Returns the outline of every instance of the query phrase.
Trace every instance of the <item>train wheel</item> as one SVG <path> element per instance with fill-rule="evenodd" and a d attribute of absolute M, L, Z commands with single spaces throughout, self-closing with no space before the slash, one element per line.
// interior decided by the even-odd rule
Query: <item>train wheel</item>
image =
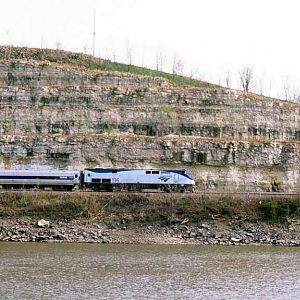
<path fill-rule="evenodd" d="M 171 189 L 170 185 L 164 185 L 164 191 L 168 193 L 172 192 L 171 191 Z"/>

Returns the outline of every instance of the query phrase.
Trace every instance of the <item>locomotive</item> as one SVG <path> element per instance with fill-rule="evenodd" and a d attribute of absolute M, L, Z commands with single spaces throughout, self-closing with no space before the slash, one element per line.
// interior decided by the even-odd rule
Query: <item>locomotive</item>
<path fill-rule="evenodd" d="M 193 191 L 195 184 L 191 174 L 186 169 L 139 169 L 117 168 L 87 168 L 82 171 L 78 171 L 32 170 L 4 170 L 0 171 L 0 187 L 4 189 L 21 189 L 19 188 L 29 189 L 33 188 L 38 189 L 47 189 L 67 191 L 71 191 L 75 189 L 91 189 L 95 191 L 138 191 L 140 192 L 149 190 L 152 191 L 156 190 L 158 191 L 173 192 L 178 191 L 182 192 L 187 191 Z"/>

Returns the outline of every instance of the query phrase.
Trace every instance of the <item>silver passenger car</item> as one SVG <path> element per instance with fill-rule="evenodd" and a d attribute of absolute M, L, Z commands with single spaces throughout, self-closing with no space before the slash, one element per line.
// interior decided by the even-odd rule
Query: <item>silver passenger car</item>
<path fill-rule="evenodd" d="M 76 171 L 69 171 L 35 170 L 0 170 L 0 186 L 5 189 L 33 188 L 39 188 L 41 189 L 50 188 L 54 190 L 71 190 L 79 185 L 80 181 L 80 172 Z"/>

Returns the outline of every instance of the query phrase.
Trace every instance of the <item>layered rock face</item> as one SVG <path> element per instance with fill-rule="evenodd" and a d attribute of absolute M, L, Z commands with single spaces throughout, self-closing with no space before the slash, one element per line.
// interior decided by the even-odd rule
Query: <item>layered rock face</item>
<path fill-rule="evenodd" d="M 252 191 L 282 191 L 293 192 L 299 190 L 299 172 L 300 153 L 299 149 L 300 131 L 299 105 L 261 97 L 223 88 L 211 89 L 179 88 L 160 78 L 144 77 L 123 73 L 90 71 L 50 62 L 25 59 L 13 59 L 0 61 L 0 168 L 39 168 L 82 169 L 86 167 L 134 167 L 187 168 L 193 173 L 199 188 L 203 190 Z"/>

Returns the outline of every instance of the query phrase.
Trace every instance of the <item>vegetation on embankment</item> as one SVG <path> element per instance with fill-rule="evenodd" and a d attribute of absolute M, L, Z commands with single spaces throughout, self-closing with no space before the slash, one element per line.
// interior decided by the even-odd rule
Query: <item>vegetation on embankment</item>
<path fill-rule="evenodd" d="M 39 61 L 47 61 L 55 63 L 72 65 L 78 67 L 92 70 L 116 72 L 121 72 L 145 76 L 164 78 L 171 82 L 173 84 L 179 86 L 185 86 L 205 88 L 215 88 L 219 86 L 207 82 L 176 74 L 171 74 L 166 72 L 153 70 L 143 67 L 136 66 L 131 64 L 126 64 L 112 61 L 107 59 L 103 59 L 84 54 L 60 50 L 44 49 L 34 48 L 18 47 L 2 46 L 0 49 L 0 59 L 10 60 L 27 59 L 31 59 Z"/>
<path fill-rule="evenodd" d="M 274 222 L 285 222 L 289 219 L 300 219 L 300 196 L 266 196 L 222 194 L 197 194 L 133 193 L 106 193 L 76 192 L 72 193 L 44 191 L 2 191 L 0 195 L 0 218 L 13 219 L 26 217 L 33 218 L 41 218 L 53 220 L 64 220 L 85 219 L 108 223 L 114 222 L 118 223 L 123 222 L 127 224 L 139 224 L 144 225 L 151 224 L 168 225 L 173 223 L 187 221 L 194 224 L 200 223 L 206 220 L 223 219 L 237 219 L 255 222 L 261 221 Z"/>

